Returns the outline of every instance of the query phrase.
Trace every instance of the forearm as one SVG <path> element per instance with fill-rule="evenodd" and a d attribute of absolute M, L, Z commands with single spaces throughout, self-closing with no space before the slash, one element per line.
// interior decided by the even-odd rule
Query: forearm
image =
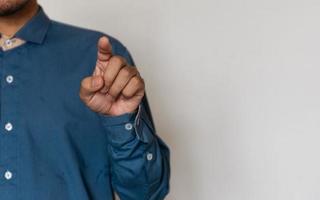
<path fill-rule="evenodd" d="M 103 122 L 108 133 L 109 145 L 109 151 L 111 166 L 112 182 L 114 188 L 122 200 L 123 199 L 136 199 L 140 200 L 147 199 L 155 199 L 153 200 L 163 199 L 168 192 L 169 188 L 169 178 L 170 174 L 169 157 L 169 150 L 165 143 L 156 135 L 155 127 L 152 122 L 152 117 L 148 107 L 147 98 L 145 97 L 139 106 L 138 110 L 134 113 L 129 113 L 120 116 L 103 118 Z"/>

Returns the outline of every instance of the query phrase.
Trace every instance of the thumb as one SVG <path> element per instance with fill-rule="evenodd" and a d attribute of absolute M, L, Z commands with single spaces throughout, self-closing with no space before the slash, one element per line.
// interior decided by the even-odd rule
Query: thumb
<path fill-rule="evenodd" d="M 94 95 L 95 93 L 101 89 L 104 84 L 102 76 L 89 76 L 85 78 L 81 81 L 80 93 L 79 91 L 80 98 L 86 102 L 90 100 Z"/>

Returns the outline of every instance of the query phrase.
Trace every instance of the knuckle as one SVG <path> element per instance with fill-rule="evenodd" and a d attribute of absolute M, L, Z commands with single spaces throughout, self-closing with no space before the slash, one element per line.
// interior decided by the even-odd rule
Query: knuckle
<path fill-rule="evenodd" d="M 129 98 L 132 97 L 132 92 L 127 90 L 124 90 L 122 94 L 125 98 Z"/>
<path fill-rule="evenodd" d="M 139 86 L 140 82 L 140 79 L 136 76 L 132 78 L 133 84 L 135 87 Z"/>
<path fill-rule="evenodd" d="M 142 87 L 144 90 L 146 86 L 144 81 L 141 83 L 143 84 Z"/>
<path fill-rule="evenodd" d="M 139 72 L 136 67 L 130 66 L 129 67 L 132 71 L 133 75 L 138 76 L 139 74 Z"/>
<path fill-rule="evenodd" d="M 136 86 L 139 87 L 144 87 L 144 80 L 140 77 L 136 76 L 134 77 L 133 78 L 133 79 L 135 83 Z"/>
<path fill-rule="evenodd" d="M 131 68 L 129 67 L 123 67 L 121 70 L 122 75 L 125 76 L 130 76 L 133 72 Z"/>
<path fill-rule="evenodd" d="M 143 86 L 145 86 L 145 80 L 141 77 L 140 76 L 141 83 L 142 81 Z"/>
<path fill-rule="evenodd" d="M 113 60 L 111 61 L 118 65 L 123 65 L 125 63 L 125 59 L 123 57 L 116 55 L 111 58 Z"/>

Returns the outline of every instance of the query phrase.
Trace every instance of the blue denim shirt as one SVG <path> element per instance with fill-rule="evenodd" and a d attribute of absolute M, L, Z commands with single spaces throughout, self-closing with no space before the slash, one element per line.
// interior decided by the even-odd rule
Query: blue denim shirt
<path fill-rule="evenodd" d="M 79 98 L 80 83 L 83 78 L 92 74 L 95 66 L 97 55 L 97 43 L 99 38 L 106 34 L 61 23 L 49 19 L 40 6 L 38 13 L 13 36 L 22 39 L 27 43 L 7 51 L 0 51 L 1 103 L 0 162 L 0 200 L 113 200 L 115 191 L 122 200 L 164 199 L 169 190 L 169 150 L 165 143 L 157 136 L 146 94 L 136 112 L 123 114 L 119 116 L 108 116 L 93 112 Z M 127 49 L 116 39 L 109 36 L 114 54 L 124 56 L 130 64 L 135 65 Z"/>

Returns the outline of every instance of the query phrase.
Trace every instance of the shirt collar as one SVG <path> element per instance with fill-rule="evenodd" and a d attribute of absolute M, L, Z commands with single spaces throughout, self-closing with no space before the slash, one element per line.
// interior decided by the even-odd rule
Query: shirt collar
<path fill-rule="evenodd" d="M 38 44 L 42 43 L 47 33 L 50 24 L 50 20 L 46 14 L 45 13 L 42 7 L 39 5 L 38 11 L 14 36 L 15 37 L 22 39 L 26 41 L 33 42 Z"/>

